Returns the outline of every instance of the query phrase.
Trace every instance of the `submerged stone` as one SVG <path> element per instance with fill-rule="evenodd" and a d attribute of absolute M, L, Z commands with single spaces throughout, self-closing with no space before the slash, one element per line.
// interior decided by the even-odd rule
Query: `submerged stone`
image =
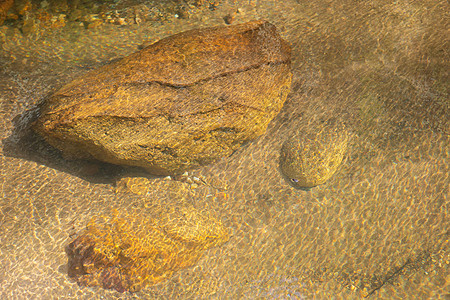
<path fill-rule="evenodd" d="M 348 146 L 350 134 L 343 122 L 336 119 L 330 119 L 318 125 L 300 129 L 293 134 L 283 143 L 280 156 L 280 169 L 290 184 L 297 188 L 308 189 L 326 182 L 336 171 L 341 164 Z"/>
<path fill-rule="evenodd" d="M 44 137 L 48 142 L 69 157 L 84 158 L 93 158 L 114 164 L 143 167 L 151 173 L 158 175 L 180 174 L 186 170 L 207 164 L 231 154 L 244 143 L 263 134 L 269 123 L 280 111 L 290 90 L 291 78 L 290 47 L 280 36 L 273 25 L 265 21 L 254 21 L 239 25 L 191 30 L 165 38 L 129 56 L 93 71 L 67 84 L 44 101 L 40 108 L 40 116 L 33 126 L 34 130 Z"/>
<path fill-rule="evenodd" d="M 68 275 L 83 286 L 98 286 L 108 289 L 114 289 L 120 292 L 135 292 L 149 285 L 155 284 L 169 277 L 179 269 L 194 265 L 206 250 L 212 247 L 221 245 L 228 240 L 229 236 L 228 230 L 217 220 L 209 214 L 198 211 L 191 207 L 177 207 L 170 210 L 156 218 L 151 218 L 143 214 L 133 215 L 123 213 L 107 219 L 99 217 L 95 218 L 88 224 L 87 229 L 67 246 L 66 251 L 69 259 L 68 266 Z"/>

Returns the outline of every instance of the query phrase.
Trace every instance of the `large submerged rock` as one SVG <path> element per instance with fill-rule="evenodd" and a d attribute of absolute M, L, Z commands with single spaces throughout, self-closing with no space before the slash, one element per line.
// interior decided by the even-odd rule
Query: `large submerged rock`
<path fill-rule="evenodd" d="M 207 249 L 221 245 L 229 239 L 229 232 L 221 223 L 208 213 L 198 211 L 192 207 L 176 207 L 155 218 L 151 218 L 144 214 L 129 214 L 121 213 L 109 218 L 96 217 L 88 224 L 87 229 L 69 244 L 66 249 L 69 260 L 68 265 L 68 275 L 83 286 L 98 286 L 108 289 L 114 289 L 120 292 L 135 292 L 149 285 L 155 284 L 169 277 L 179 269 L 194 265 Z"/>
<path fill-rule="evenodd" d="M 43 102 L 39 118 L 33 125 L 34 130 L 44 137 L 49 143 L 70 157 L 93 158 L 115 164 L 144 167 L 151 173 L 159 175 L 176 174 L 192 168 L 207 164 L 232 153 L 244 143 L 257 137 L 264 133 L 269 123 L 280 111 L 290 90 L 291 78 L 289 45 L 282 39 L 273 25 L 264 21 L 254 21 L 234 26 L 208 28 L 188 31 L 165 38 L 129 56 L 90 72 L 64 86 Z"/>

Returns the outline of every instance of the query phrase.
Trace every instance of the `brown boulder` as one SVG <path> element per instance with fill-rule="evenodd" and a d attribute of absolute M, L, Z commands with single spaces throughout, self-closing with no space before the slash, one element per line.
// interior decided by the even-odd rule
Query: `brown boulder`
<path fill-rule="evenodd" d="M 229 239 L 229 232 L 222 224 L 208 213 L 198 211 L 192 207 L 186 206 L 180 206 L 166 211 L 153 218 L 146 213 L 138 214 L 117 214 L 110 218 L 97 217 L 92 219 L 85 230 L 65 248 L 69 259 L 68 266 L 68 275 L 83 286 L 98 286 L 108 289 L 114 289 L 120 292 L 135 292 L 149 285 L 155 284 L 169 277 L 179 269 L 194 265 L 207 249 L 221 245 Z"/>
<path fill-rule="evenodd" d="M 3 23 L 6 18 L 8 10 L 13 6 L 14 2 L 14 0 L 0 0 L 0 25 L 3 25 Z"/>
<path fill-rule="evenodd" d="M 93 158 L 115 164 L 144 167 L 151 173 L 161 175 L 174 174 L 209 163 L 229 155 L 244 143 L 263 134 L 269 122 L 278 114 L 289 92 L 292 74 L 290 68 L 290 47 L 278 34 L 274 25 L 264 21 L 254 21 L 239 25 L 191 30 L 165 38 L 136 53 L 86 74 L 62 87 L 42 104 L 39 118 L 32 127 L 52 145 L 71 157 Z"/>

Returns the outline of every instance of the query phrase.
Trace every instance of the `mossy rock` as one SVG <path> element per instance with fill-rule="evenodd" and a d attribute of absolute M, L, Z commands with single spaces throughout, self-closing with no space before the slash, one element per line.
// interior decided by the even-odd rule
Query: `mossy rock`
<path fill-rule="evenodd" d="M 342 121 L 335 119 L 330 119 L 317 125 L 299 129 L 284 142 L 282 146 L 280 158 L 280 168 L 282 173 L 290 183 L 292 185 L 297 188 L 308 189 L 324 183 L 335 173 L 342 162 L 348 146 L 350 134 L 345 125 Z"/>
<path fill-rule="evenodd" d="M 163 39 L 127 57 L 94 70 L 67 84 L 46 99 L 41 105 L 39 118 L 33 125 L 33 129 L 68 157 L 95 159 L 119 165 L 143 167 L 154 175 L 167 175 L 180 174 L 187 170 L 207 164 L 230 155 L 243 144 L 263 134 L 269 123 L 280 111 L 290 90 L 292 76 L 290 62 L 290 46 L 282 39 L 273 25 L 265 21 L 254 21 L 232 26 L 207 28 L 187 31 Z"/>

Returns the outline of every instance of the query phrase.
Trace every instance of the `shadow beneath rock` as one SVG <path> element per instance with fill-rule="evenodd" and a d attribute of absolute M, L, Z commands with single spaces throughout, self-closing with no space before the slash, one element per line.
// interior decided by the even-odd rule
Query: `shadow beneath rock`
<path fill-rule="evenodd" d="M 110 164 L 95 160 L 67 159 L 62 154 L 62 152 L 48 144 L 45 140 L 31 129 L 31 124 L 38 118 L 38 107 L 34 107 L 17 116 L 13 119 L 14 127 L 12 134 L 8 137 L 2 140 L 3 148 L 3 154 L 6 156 L 24 159 L 42 164 L 54 169 L 76 176 L 92 183 L 101 183 L 114 184 L 117 178 L 124 176 L 143 176 L 150 177 L 140 168 L 126 168 L 121 166 Z"/>
<path fill-rule="evenodd" d="M 306 192 L 311 190 L 314 187 L 302 187 L 298 185 L 296 179 L 294 178 L 290 178 L 285 175 L 282 170 L 281 163 L 279 163 L 278 166 L 278 170 L 281 175 L 286 182 L 292 187 L 298 190 L 301 190 Z"/>

